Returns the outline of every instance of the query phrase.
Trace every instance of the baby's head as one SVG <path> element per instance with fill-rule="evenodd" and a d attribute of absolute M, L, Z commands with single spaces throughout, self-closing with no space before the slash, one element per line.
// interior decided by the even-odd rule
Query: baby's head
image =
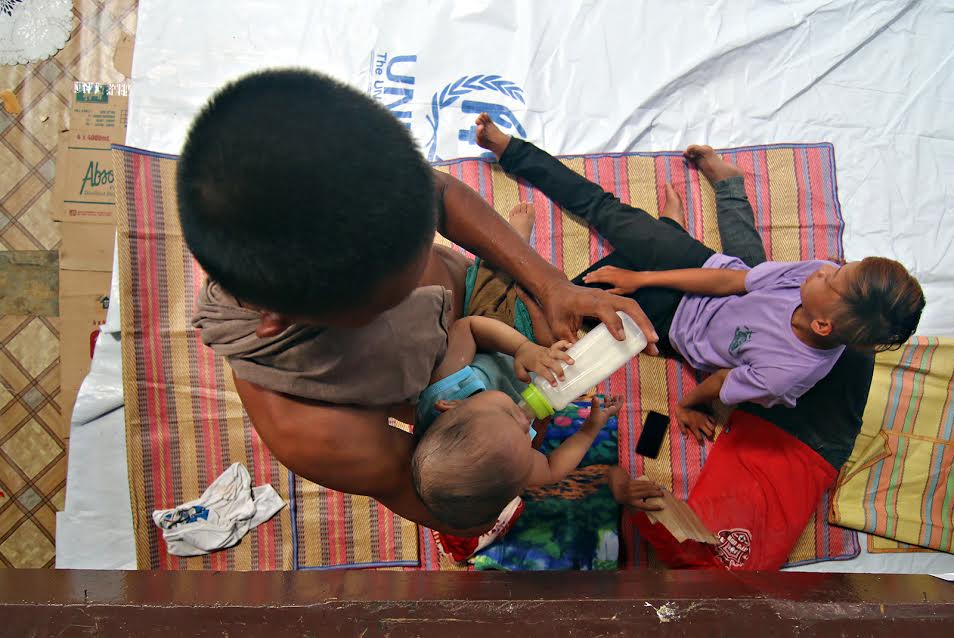
<path fill-rule="evenodd" d="M 842 266 L 824 265 L 806 279 L 801 286 L 802 306 L 811 318 L 811 329 L 820 337 L 830 337 L 833 343 L 870 347 L 880 351 L 898 348 L 916 331 L 925 302 L 922 290 L 917 280 L 897 261 L 879 257 L 867 257 L 861 261 L 848 263 Z"/>
<path fill-rule="evenodd" d="M 529 436 L 530 420 L 508 395 L 497 391 L 484 391 L 460 402 L 438 402 L 438 409 L 444 410 L 420 439 L 412 458 L 412 475 L 415 488 L 427 508 L 442 522 L 462 530 L 480 527 L 491 524 L 511 500 L 523 491 L 530 476 L 534 452 Z"/>

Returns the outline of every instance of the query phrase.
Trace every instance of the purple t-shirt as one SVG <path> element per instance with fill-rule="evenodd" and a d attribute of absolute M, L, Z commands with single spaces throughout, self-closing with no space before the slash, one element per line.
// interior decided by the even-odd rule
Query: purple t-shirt
<path fill-rule="evenodd" d="M 676 310 L 669 334 L 671 343 L 692 367 L 705 372 L 713 372 L 719 369 L 731 369 L 720 392 L 720 400 L 729 406 L 748 401 L 768 407 L 778 404 L 794 407 L 797 399 L 828 373 L 844 350 L 844 346 L 828 349 L 814 348 L 800 341 L 791 328 L 791 317 L 801 303 L 800 287 L 806 278 L 827 262 L 818 260 L 798 262 L 765 262 L 750 270 L 740 259 L 717 253 L 708 259 L 703 267 L 748 270 L 745 280 L 747 294 L 721 297 L 686 294 Z"/>

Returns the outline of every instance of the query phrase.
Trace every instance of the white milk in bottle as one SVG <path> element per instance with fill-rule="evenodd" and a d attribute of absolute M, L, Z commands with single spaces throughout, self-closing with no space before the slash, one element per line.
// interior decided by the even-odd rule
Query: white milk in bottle
<path fill-rule="evenodd" d="M 531 383 L 522 394 L 523 399 L 520 406 L 526 413 L 542 419 L 565 407 L 590 388 L 605 380 L 646 347 L 648 339 L 628 315 L 618 311 L 618 315 L 622 320 L 625 336 L 624 341 L 618 341 L 609 331 L 605 324 L 601 323 L 566 351 L 574 361 L 573 365 L 562 364 L 564 371 L 564 380 L 558 380 L 555 386 L 545 379 L 536 375 L 531 376 Z"/>

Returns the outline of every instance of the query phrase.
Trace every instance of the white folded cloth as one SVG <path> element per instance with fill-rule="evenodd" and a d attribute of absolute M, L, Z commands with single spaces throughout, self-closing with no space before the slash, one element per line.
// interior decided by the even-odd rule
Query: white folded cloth
<path fill-rule="evenodd" d="M 154 511 L 152 515 L 154 523 L 161 529 L 169 553 L 178 556 L 196 556 L 231 547 L 237 544 L 249 530 L 268 520 L 284 507 L 285 503 L 272 486 L 267 484 L 252 488 L 250 476 L 246 468 L 238 462 L 225 470 L 205 491 L 200 498 L 171 509 Z"/>

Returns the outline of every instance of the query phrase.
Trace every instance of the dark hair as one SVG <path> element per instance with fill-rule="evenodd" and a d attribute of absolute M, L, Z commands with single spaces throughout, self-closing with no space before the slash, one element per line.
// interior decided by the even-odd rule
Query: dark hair
<path fill-rule="evenodd" d="M 437 519 L 460 530 L 468 529 L 492 523 L 504 509 L 523 489 L 523 479 L 515 473 L 507 447 L 493 447 L 501 440 L 492 434 L 487 436 L 486 423 L 481 424 L 459 408 L 441 414 L 421 438 L 412 457 L 412 482 L 423 503 Z"/>
<path fill-rule="evenodd" d="M 383 107 L 361 93 L 326 76 L 304 69 L 258 71 L 229 84 L 216 93 L 192 123 L 178 166 L 177 193 L 182 230 L 190 250 L 207 273 L 235 297 L 268 310 L 295 315 L 317 315 L 327 311 L 355 309 L 387 277 L 412 263 L 432 240 L 436 222 L 432 174 L 405 127 Z"/>
<path fill-rule="evenodd" d="M 879 351 L 896 349 L 906 342 L 916 330 L 925 304 L 925 299 L 920 284 L 898 261 L 880 257 L 867 257 L 861 261 L 842 298 L 844 306 L 835 323 L 835 334 L 843 343 L 872 346 Z"/>

